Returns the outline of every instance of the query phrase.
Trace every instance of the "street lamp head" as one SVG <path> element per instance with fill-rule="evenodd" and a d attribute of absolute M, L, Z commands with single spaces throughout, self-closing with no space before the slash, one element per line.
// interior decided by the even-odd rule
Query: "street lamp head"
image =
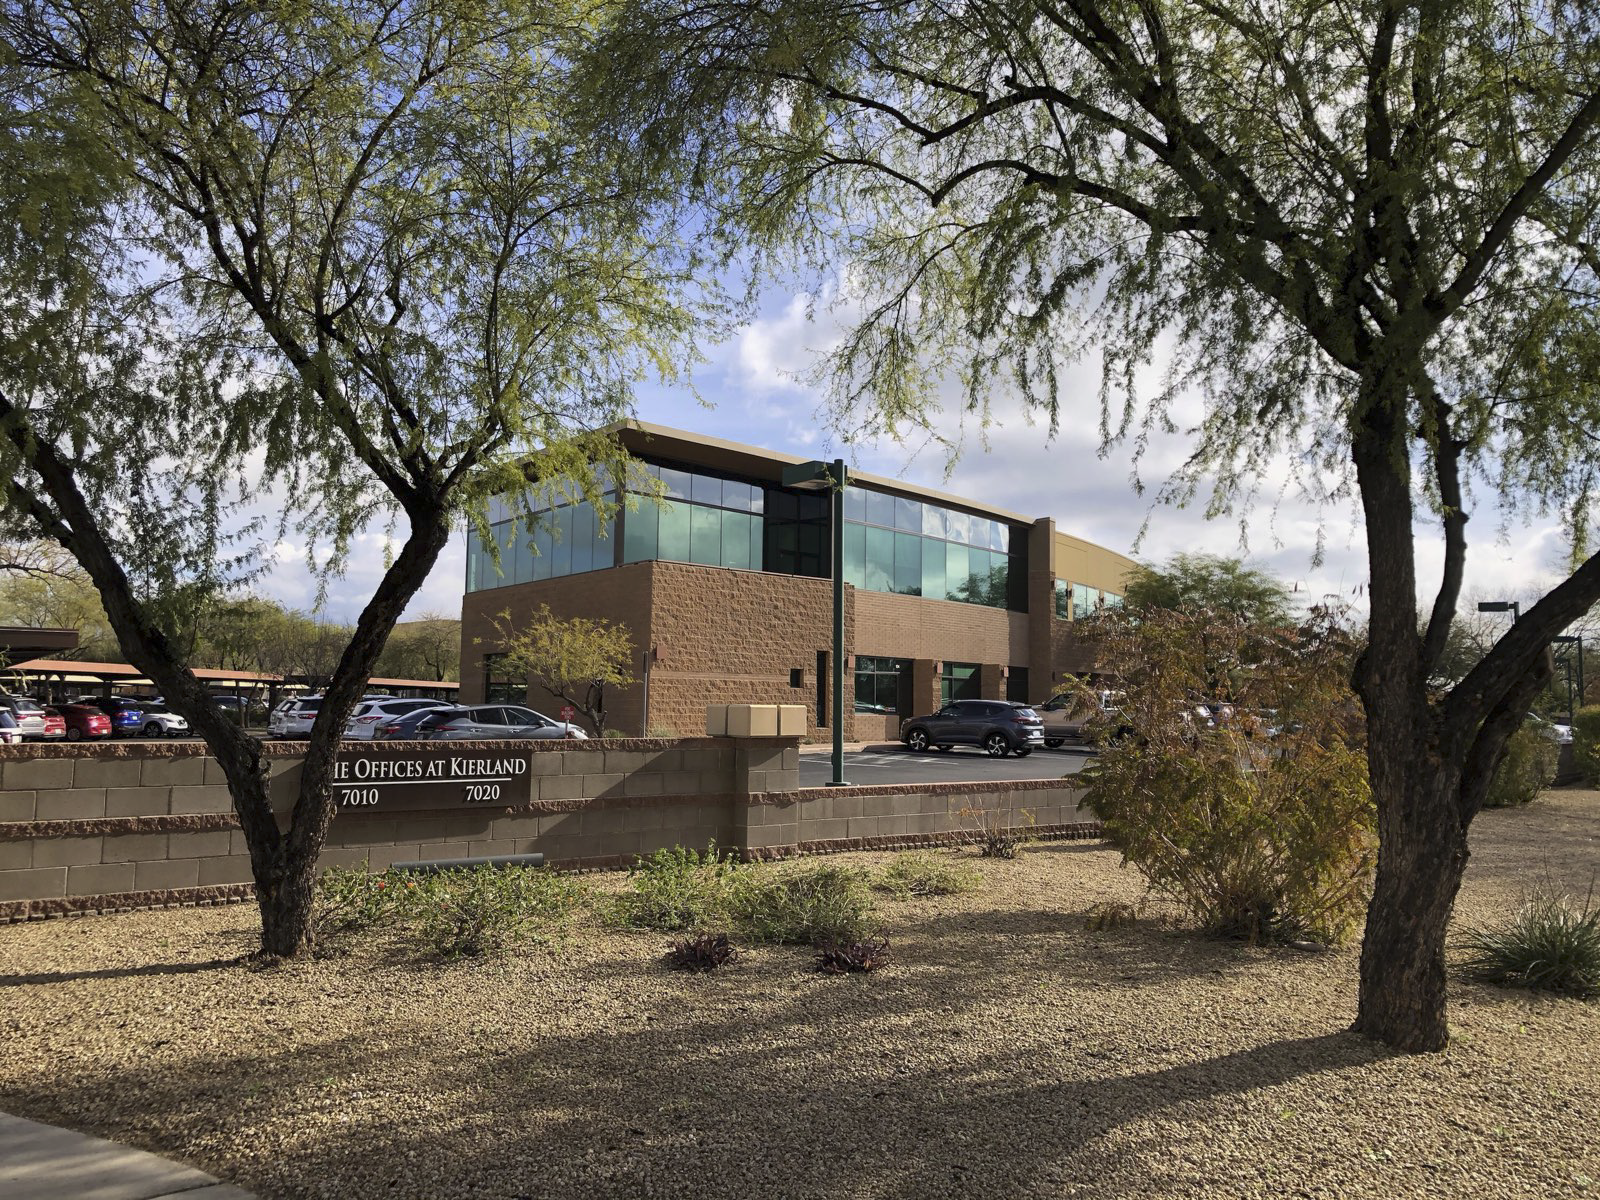
<path fill-rule="evenodd" d="M 1477 611 L 1485 613 L 1492 613 L 1513 611 L 1516 603 L 1507 601 L 1482 601 L 1477 604 Z"/>

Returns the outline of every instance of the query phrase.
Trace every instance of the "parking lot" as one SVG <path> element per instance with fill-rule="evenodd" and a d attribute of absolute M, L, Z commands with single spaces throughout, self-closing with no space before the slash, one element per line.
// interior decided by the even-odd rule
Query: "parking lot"
<path fill-rule="evenodd" d="M 850 784 L 869 785 L 1048 779 L 1078 772 L 1092 756 L 1080 746 L 1037 750 L 1026 757 L 991 758 L 979 749 L 960 747 L 947 752 L 915 753 L 900 747 L 881 747 L 845 752 L 843 777 Z M 831 754 L 810 747 L 800 756 L 800 786 L 807 787 L 823 786 L 832 778 Z"/>

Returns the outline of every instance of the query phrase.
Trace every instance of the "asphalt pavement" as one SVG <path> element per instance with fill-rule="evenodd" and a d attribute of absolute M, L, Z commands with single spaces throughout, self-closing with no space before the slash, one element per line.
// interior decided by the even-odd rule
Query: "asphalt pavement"
<path fill-rule="evenodd" d="M 904 748 L 879 747 L 844 752 L 844 781 L 857 785 L 1047 779 L 1056 778 L 1079 771 L 1091 756 L 1080 748 L 1038 749 L 1026 757 L 992 758 L 977 748 L 956 747 L 947 752 L 916 753 Z M 817 753 L 813 746 L 800 756 L 800 787 L 823 786 L 832 776 L 831 753 Z"/>

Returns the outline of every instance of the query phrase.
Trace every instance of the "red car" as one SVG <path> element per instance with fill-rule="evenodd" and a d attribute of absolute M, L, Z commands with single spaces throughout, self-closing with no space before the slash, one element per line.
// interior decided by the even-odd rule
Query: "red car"
<path fill-rule="evenodd" d="M 64 736 L 68 741 L 91 740 L 109 738 L 112 733 L 111 721 L 108 715 L 96 707 L 78 704 L 59 705 L 47 711 L 46 720 L 54 719 L 64 727 Z M 46 736 L 62 736 L 46 732 Z"/>

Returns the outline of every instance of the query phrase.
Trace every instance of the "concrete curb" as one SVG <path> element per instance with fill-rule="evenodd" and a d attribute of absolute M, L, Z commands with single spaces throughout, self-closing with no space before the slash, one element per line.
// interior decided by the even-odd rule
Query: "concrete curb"
<path fill-rule="evenodd" d="M 123 1145 L 0 1112 L 0 1195 L 12 1200 L 162 1200 L 181 1196 L 185 1200 L 253 1200 L 252 1194 L 222 1182 L 202 1171 Z"/>

